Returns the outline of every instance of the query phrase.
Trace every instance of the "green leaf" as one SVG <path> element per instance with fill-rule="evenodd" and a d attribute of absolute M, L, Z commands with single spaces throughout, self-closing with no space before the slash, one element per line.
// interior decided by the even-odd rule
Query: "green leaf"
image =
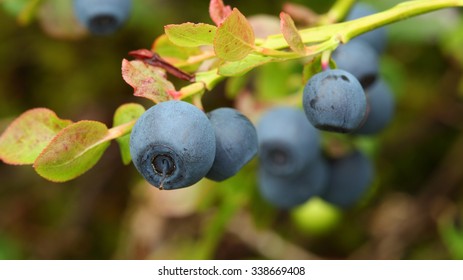
<path fill-rule="evenodd" d="M 272 61 L 279 61 L 279 59 L 272 57 L 268 56 L 264 56 L 256 54 L 250 54 L 243 59 L 238 61 L 228 62 L 223 63 L 219 68 L 218 71 L 219 74 L 225 76 L 238 76 L 242 75 L 256 67 Z"/>
<path fill-rule="evenodd" d="M 189 22 L 188 23 L 178 24 L 171 24 L 165 26 L 165 33 L 170 41 L 175 44 L 182 47 L 196 47 L 204 45 L 212 45 L 214 41 L 214 37 L 216 33 L 217 27 L 209 24 L 201 23 L 196 24 Z"/>
<path fill-rule="evenodd" d="M 142 105 L 134 103 L 128 103 L 120 106 L 115 112 L 113 120 L 113 125 L 114 127 L 125 124 L 137 119 L 145 112 L 145 108 Z M 130 140 L 130 134 L 127 134 L 116 139 L 119 145 L 120 150 L 123 163 L 127 165 L 131 162 L 131 158 L 129 146 Z"/>
<path fill-rule="evenodd" d="M 306 53 L 306 49 L 298 30 L 297 29 L 293 20 L 287 13 L 281 12 L 280 15 L 280 23 L 282 33 L 290 48 L 295 52 L 299 54 L 303 55 Z"/>
<path fill-rule="evenodd" d="M 25 112 L 12 122 L 0 137 L 0 159 L 6 163 L 20 165 L 29 164 L 33 164 L 36 159 L 42 151 L 49 143 L 57 133 L 72 123 L 70 120 L 62 120 L 51 110 L 44 108 L 36 108 Z"/>
<path fill-rule="evenodd" d="M 67 127 L 60 132 L 56 136 L 43 151 L 36 160 L 33 166 L 38 174 L 47 179 L 54 182 L 63 182 L 71 180 L 79 176 L 87 171 L 96 164 L 104 152 L 108 147 L 110 143 L 108 136 L 108 129 L 105 124 L 95 121 L 80 121 Z"/>
<path fill-rule="evenodd" d="M 255 90 L 260 99 L 265 100 L 273 100 L 287 96 L 296 92 L 301 88 L 301 66 L 293 60 L 282 63 L 268 63 L 257 69 L 255 76 Z"/>
<path fill-rule="evenodd" d="M 156 39 L 152 46 L 151 50 L 156 53 L 160 56 L 165 60 L 176 67 L 190 73 L 197 71 L 198 67 L 201 65 L 202 61 L 194 62 L 193 63 L 189 61 L 190 58 L 202 54 L 200 47 L 181 47 L 172 43 L 168 38 L 167 35 L 163 34 Z"/>
<path fill-rule="evenodd" d="M 232 12 L 222 23 L 218 28 L 216 34 L 214 41 L 214 49 L 217 57 L 225 61 L 237 61 L 244 58 L 254 50 L 255 44 L 254 46 L 255 39 L 254 32 L 251 26 L 243 14 L 238 9 L 234 8 Z"/>
<path fill-rule="evenodd" d="M 151 66 L 137 60 L 129 61 L 125 59 L 122 62 L 122 76 L 125 81 L 134 88 L 134 95 L 137 96 L 149 99 L 156 103 L 174 99 L 172 93 L 174 93 L 175 89 L 172 83 L 166 79 L 166 75 L 163 69 Z"/>
<path fill-rule="evenodd" d="M 202 52 L 199 47 L 181 47 L 171 42 L 167 36 L 164 34 L 158 37 L 157 37 L 151 49 L 154 52 L 160 55 L 164 59 L 169 61 L 170 63 L 175 64 L 178 62 L 185 62 L 191 56 L 198 55 Z"/>

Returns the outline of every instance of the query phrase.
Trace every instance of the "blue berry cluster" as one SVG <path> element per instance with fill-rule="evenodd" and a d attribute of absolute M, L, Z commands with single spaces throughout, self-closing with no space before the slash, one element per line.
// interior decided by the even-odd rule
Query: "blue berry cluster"
<path fill-rule="evenodd" d="M 328 178 L 328 172 L 327 165 L 320 152 L 320 132 L 310 124 L 302 111 L 291 107 L 278 107 L 270 110 L 262 116 L 257 126 L 259 148 L 258 153 L 260 159 L 259 174 L 259 191 L 265 199 L 277 207 L 287 209 L 303 203 L 313 196 L 320 195 Z"/>
<path fill-rule="evenodd" d="M 73 4 L 76 17 L 82 25 L 88 29 L 92 34 L 99 35 L 106 35 L 116 32 L 127 19 L 131 10 L 132 2 L 131 0 L 74 0 Z"/>
<path fill-rule="evenodd" d="M 320 144 L 320 131 L 348 133 L 352 135 L 370 135 L 378 133 L 390 123 L 394 110 L 394 98 L 390 89 L 379 74 L 379 56 L 384 51 L 386 43 L 386 34 L 383 27 L 357 37 L 348 43 L 337 48 L 332 56 L 338 68 L 325 70 L 311 77 L 303 89 L 303 111 L 293 108 L 274 108 L 263 115 L 257 127 L 259 146 L 260 167 L 259 174 L 259 186 L 262 196 L 270 203 L 280 208 L 287 209 L 302 204 L 313 196 L 317 196 L 341 208 L 351 207 L 363 196 L 373 180 L 374 170 L 372 162 L 362 151 L 354 149 L 340 156 L 332 158 L 322 155 Z M 350 20 L 375 13 L 374 9 L 365 4 L 356 4 L 345 20 Z"/>
<path fill-rule="evenodd" d="M 322 149 L 320 141 L 320 131 L 311 125 L 303 111 L 293 107 L 277 107 L 266 112 L 261 118 L 257 126 L 259 148 L 258 153 L 260 161 L 259 172 L 259 189 L 263 198 L 276 207 L 283 209 L 290 209 L 303 203 L 315 196 L 320 197 L 326 201 L 343 208 L 351 207 L 360 199 L 372 182 L 374 173 L 373 166 L 369 158 L 358 149 L 336 158 L 328 158 L 321 153 Z"/>
<path fill-rule="evenodd" d="M 278 208 L 287 209 L 300 205 L 316 195 L 326 201 L 343 208 L 351 207 L 362 197 L 372 182 L 374 173 L 373 163 L 359 150 L 354 149 L 335 157 L 325 156 L 321 143 L 321 130 L 361 135 L 375 134 L 387 126 L 392 117 L 394 109 L 394 98 L 388 86 L 379 76 L 379 56 L 385 45 L 385 33 L 381 30 L 375 30 L 339 47 L 332 55 L 338 69 L 329 69 L 312 76 L 304 87 L 302 104 L 303 110 L 292 107 L 274 107 L 263 114 L 255 127 L 247 117 L 233 108 L 221 108 L 205 113 L 193 105 L 183 101 L 166 101 L 151 107 L 138 120 L 133 128 L 130 140 L 130 149 L 135 167 L 149 183 L 161 189 L 177 189 L 191 186 L 203 178 L 221 182 L 233 176 L 256 155 L 259 155 L 258 185 L 261 196 Z M 357 5 L 347 19 L 352 19 L 374 12 Z"/>
<path fill-rule="evenodd" d="M 130 141 L 130 150 L 135 167 L 149 183 L 161 189 L 178 189 L 193 185 L 204 177 L 217 181 L 222 181 L 234 175 L 249 161 L 257 154 L 257 136 L 255 128 L 248 118 L 235 109 L 229 108 L 222 108 L 216 109 L 206 114 L 192 104 L 182 101 L 167 101 L 158 104 L 147 110 L 137 121 L 132 130 Z"/>
<path fill-rule="evenodd" d="M 389 87 L 379 75 L 379 56 L 384 50 L 387 39 L 384 27 L 366 33 L 355 38 L 346 44 L 338 47 L 333 53 L 332 57 L 336 64 L 337 69 L 330 69 L 316 74 L 309 80 L 304 88 L 303 103 L 305 112 L 309 120 L 315 127 L 323 130 L 359 134 L 375 134 L 384 129 L 391 120 L 394 112 L 394 97 Z M 357 3 L 345 20 L 351 20 L 377 12 L 367 4 Z"/>

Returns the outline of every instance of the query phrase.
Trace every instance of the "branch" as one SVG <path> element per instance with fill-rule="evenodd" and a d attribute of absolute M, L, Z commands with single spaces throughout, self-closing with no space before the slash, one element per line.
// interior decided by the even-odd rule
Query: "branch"
<path fill-rule="evenodd" d="M 382 12 L 350 21 L 334 24 L 304 29 L 300 30 L 301 37 L 305 44 L 314 44 L 323 42 L 335 38 L 341 42 L 346 43 L 351 39 L 362 34 L 385 25 L 406 19 L 415 16 L 444 8 L 456 7 L 463 6 L 463 0 L 415 0 L 402 3 Z M 282 34 L 269 36 L 262 46 L 271 49 L 284 49 L 289 47 Z"/>

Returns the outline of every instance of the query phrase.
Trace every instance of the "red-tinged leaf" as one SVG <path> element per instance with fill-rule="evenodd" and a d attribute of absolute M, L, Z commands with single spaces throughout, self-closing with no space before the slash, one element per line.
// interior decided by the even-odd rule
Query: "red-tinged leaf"
<path fill-rule="evenodd" d="M 154 55 L 155 54 L 151 51 L 146 49 L 137 49 L 139 50 L 135 50 L 131 51 L 128 53 L 129 55 L 139 59 L 149 59 L 153 57 Z"/>
<path fill-rule="evenodd" d="M 129 61 L 125 59 L 122 62 L 122 76 L 125 81 L 134 88 L 134 95 L 152 100 L 153 102 L 157 103 L 173 99 L 173 98 L 169 92 L 176 91 L 172 83 L 166 79 L 166 75 L 163 69 L 148 65 L 141 61 L 133 60 L 135 61 Z"/>
<path fill-rule="evenodd" d="M 253 29 L 243 14 L 239 10 L 235 8 L 232 12 L 222 23 L 218 28 L 216 34 L 214 41 L 214 49 L 217 57 L 225 61 L 237 61 L 242 59 L 252 52 L 254 49 L 255 38 Z"/>
<path fill-rule="evenodd" d="M 6 163 L 19 165 L 32 164 L 43 150 L 57 133 L 72 123 L 70 120 L 63 120 L 57 117 L 53 111 L 45 108 L 37 108 L 26 111 L 12 122 L 3 133 L 0 137 L 0 159 Z"/>
<path fill-rule="evenodd" d="M 63 182 L 71 180 L 79 176 L 87 171 L 96 164 L 104 152 L 108 147 L 110 143 L 108 136 L 108 129 L 105 124 L 95 121 L 80 121 L 69 126 L 58 133 L 35 161 L 33 166 L 38 174 L 48 180 L 55 182 Z"/>
<path fill-rule="evenodd" d="M 282 8 L 284 12 L 290 15 L 293 20 L 302 24 L 305 26 L 312 26 L 318 22 L 320 18 L 318 14 L 306 6 L 304 5 L 293 3 L 288 2 L 283 4 L 283 8 Z"/>
<path fill-rule="evenodd" d="M 232 13 L 232 8 L 228 5 L 224 5 L 223 0 L 211 0 L 210 3 L 209 8 L 209 12 L 210 16 L 214 23 L 218 26 Z"/>
<path fill-rule="evenodd" d="M 181 47 L 172 43 L 164 33 L 156 39 L 153 44 L 151 50 L 155 52 L 167 62 L 176 67 L 184 71 L 191 73 L 197 71 L 198 67 L 201 65 L 202 61 L 192 62 L 189 61 L 190 58 L 202 54 L 200 47 L 189 48 L 185 47 Z"/>
<path fill-rule="evenodd" d="M 281 31 L 290 48 L 295 52 L 299 54 L 303 55 L 306 53 L 306 49 L 302 39 L 296 27 L 294 22 L 291 17 L 287 14 L 281 11 L 280 16 L 280 23 Z"/>
<path fill-rule="evenodd" d="M 134 103 L 128 103 L 120 106 L 115 112 L 113 119 L 113 125 L 114 127 L 126 124 L 137 119 L 145 112 L 145 108 L 142 105 Z M 130 134 L 129 134 L 116 138 L 119 145 L 120 150 L 123 163 L 127 166 L 131 161 L 131 156 L 129 146 L 130 138 Z"/>
<path fill-rule="evenodd" d="M 209 24 L 201 23 L 194 24 L 196 23 L 187 22 L 189 23 L 178 24 L 174 24 L 166 25 L 164 29 L 167 36 L 172 43 L 179 46 L 184 47 L 197 47 L 205 45 L 212 45 L 213 43 L 217 27 Z"/>

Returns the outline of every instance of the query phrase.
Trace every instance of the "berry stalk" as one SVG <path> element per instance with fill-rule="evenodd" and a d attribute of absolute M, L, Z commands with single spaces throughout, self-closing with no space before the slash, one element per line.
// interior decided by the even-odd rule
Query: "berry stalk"
<path fill-rule="evenodd" d="M 113 127 L 109 129 L 107 135 L 104 139 L 104 141 L 106 141 L 113 140 L 128 134 L 131 132 L 136 120 L 133 120 L 129 122 L 118 126 Z"/>
<path fill-rule="evenodd" d="M 330 9 L 325 15 L 324 17 L 320 18 L 319 25 L 323 25 L 335 23 L 341 20 L 349 11 L 352 6 L 355 2 L 355 0 L 337 0 Z"/>
<path fill-rule="evenodd" d="M 345 23 L 345 27 L 339 34 L 341 42 L 346 43 L 351 39 L 359 35 L 382 26 L 408 18 L 422 14 L 445 8 L 463 6 L 463 0 L 416 0 L 399 4 L 388 10 L 369 16 L 348 22 Z"/>
<path fill-rule="evenodd" d="M 444 8 L 459 7 L 463 6 L 463 0 L 415 0 L 402 3 L 382 12 L 351 21 L 328 25 L 308 28 L 300 30 L 300 34 L 302 39 L 305 44 L 319 44 L 331 39 L 335 39 L 340 43 L 346 43 L 351 39 L 359 35 L 382 26 L 408 18 Z M 282 34 L 269 36 L 262 46 L 271 49 L 284 49 L 289 47 Z"/>

